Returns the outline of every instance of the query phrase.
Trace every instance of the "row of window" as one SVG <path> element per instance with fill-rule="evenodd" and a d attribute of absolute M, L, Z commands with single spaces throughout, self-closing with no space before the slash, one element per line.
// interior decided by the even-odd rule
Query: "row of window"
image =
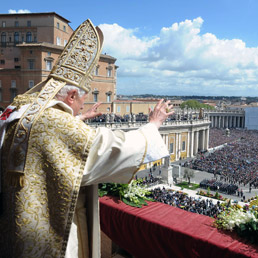
<path fill-rule="evenodd" d="M 95 91 L 91 94 L 93 94 L 93 100 L 94 102 L 98 102 L 98 93 L 100 92 L 97 91 Z M 106 102 L 110 103 L 111 101 L 111 94 L 109 93 L 107 94 L 106 95 Z"/>
<path fill-rule="evenodd" d="M 16 80 L 11 80 L 11 87 L 12 89 L 16 89 Z M 28 87 L 31 88 L 34 86 L 34 80 L 29 80 L 29 84 Z M 2 83 L 0 79 L 0 89 L 2 89 Z"/>
<path fill-rule="evenodd" d="M 19 27 L 19 21 L 14 21 L 14 27 Z M 31 22 L 29 19 L 27 22 L 27 27 L 31 27 Z M 2 21 L 2 27 L 5 28 L 6 26 L 6 21 Z M 63 31 L 66 32 L 66 25 L 63 25 Z M 60 29 L 60 24 L 61 23 L 57 22 L 57 28 Z"/>
<path fill-rule="evenodd" d="M 13 42 L 15 43 L 24 42 L 24 35 L 23 34 L 20 38 L 20 33 L 18 32 L 14 32 L 13 38 Z M 1 35 L 1 46 L 4 46 L 7 42 L 7 36 L 6 32 L 2 32 Z M 27 32 L 26 34 L 26 38 L 25 41 L 28 43 L 32 42 L 32 33 L 31 32 Z M 37 42 L 37 38 L 38 37 L 34 36 L 34 40 L 33 42 Z M 9 37 L 9 42 L 12 42 L 12 37 Z"/>
<path fill-rule="evenodd" d="M 19 21 L 14 21 L 14 25 L 15 27 L 19 27 Z M 27 22 L 27 27 L 31 27 L 31 22 L 29 19 Z M 6 26 L 6 21 L 2 21 L 2 27 L 5 28 Z"/>
<path fill-rule="evenodd" d="M 56 43 L 57 45 L 61 45 L 61 38 L 59 37 L 56 38 Z M 64 47 L 66 45 L 68 41 L 64 39 Z"/>
<path fill-rule="evenodd" d="M 35 68 L 35 60 L 33 59 L 28 59 L 28 69 L 30 70 L 34 70 Z M 53 64 L 52 60 L 46 60 L 46 69 L 47 71 L 51 71 L 52 67 L 52 62 Z M 3 58 L 1 61 L 0 59 L 0 64 L 5 64 L 5 60 Z M 14 58 L 14 62 L 18 62 L 19 60 L 19 58 Z M 20 66 L 15 66 L 15 68 L 20 68 Z"/>
<path fill-rule="evenodd" d="M 170 143 L 169 148 L 169 152 L 172 154 L 174 154 L 174 143 Z M 182 147 L 181 151 L 183 152 L 186 151 L 186 142 L 184 141 L 182 141 Z"/>
<path fill-rule="evenodd" d="M 60 29 L 60 24 L 61 23 L 57 22 L 57 28 Z M 67 26 L 63 25 L 63 31 L 66 32 L 66 27 Z"/>
<path fill-rule="evenodd" d="M 107 70 L 107 77 L 112 77 L 112 67 L 108 67 Z M 99 74 L 99 66 L 96 66 L 95 71 L 95 76 L 98 76 Z"/>
<path fill-rule="evenodd" d="M 5 60 L 3 59 L 1 59 L 0 62 L 0 64 L 5 64 Z M 19 62 L 19 58 L 14 58 L 14 62 Z"/>

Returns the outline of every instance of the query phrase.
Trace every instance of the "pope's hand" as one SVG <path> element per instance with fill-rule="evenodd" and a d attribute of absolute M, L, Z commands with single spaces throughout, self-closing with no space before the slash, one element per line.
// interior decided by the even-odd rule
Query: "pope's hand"
<path fill-rule="evenodd" d="M 103 114 L 97 110 L 98 108 L 101 104 L 101 102 L 97 102 L 99 103 L 94 104 L 91 108 L 84 113 L 79 115 L 79 118 L 84 121 L 84 120 L 94 118 Z"/>
<path fill-rule="evenodd" d="M 169 103 L 171 102 L 169 100 L 165 102 L 164 99 L 161 99 L 158 103 L 153 110 L 150 110 L 149 115 L 149 122 L 153 123 L 159 128 L 162 124 L 170 115 L 174 114 L 173 105 Z"/>

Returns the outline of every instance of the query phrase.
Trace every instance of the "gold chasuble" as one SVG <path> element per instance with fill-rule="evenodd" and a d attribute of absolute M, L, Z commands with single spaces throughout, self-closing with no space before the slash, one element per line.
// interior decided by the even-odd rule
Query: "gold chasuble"
<path fill-rule="evenodd" d="M 1 257 L 64 257 L 73 216 L 79 192 L 82 177 L 88 152 L 92 142 L 95 132 L 78 119 L 75 119 L 72 115 L 54 107 L 46 109 L 44 113 L 33 127 L 31 131 L 26 159 L 24 174 L 25 174 L 23 187 L 4 184 L 4 188 L 5 200 L 3 208 L 5 216 L 4 221 L 1 225 Z M 9 152 L 10 145 L 16 123 L 10 126 L 6 138 L 3 149 L 3 159 L 7 161 L 4 154 Z M 8 181 L 8 173 L 4 173 L 4 182 Z M 11 203 L 15 209 L 15 214 L 10 213 L 12 211 Z"/>
<path fill-rule="evenodd" d="M 54 100 L 57 93 L 66 85 L 71 85 L 82 89 L 87 94 L 90 88 L 91 75 L 98 62 L 103 42 L 103 36 L 101 31 L 98 27 L 94 27 L 89 19 L 80 25 L 74 32 L 54 66 L 47 80 L 40 83 L 24 94 L 17 96 L 12 104 L 8 107 L 0 118 L 1 160 L 1 170 L 0 229 L 1 233 L 0 240 L 0 257 L 9 258 L 13 257 L 36 258 L 51 257 L 56 258 L 65 256 L 70 231 L 73 220 L 83 174 L 89 150 L 96 131 L 91 129 L 80 120 L 74 117 L 70 108 Z"/>

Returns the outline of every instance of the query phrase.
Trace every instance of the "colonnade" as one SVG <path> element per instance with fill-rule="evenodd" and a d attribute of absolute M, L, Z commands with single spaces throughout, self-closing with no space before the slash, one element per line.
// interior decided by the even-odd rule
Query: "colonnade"
<path fill-rule="evenodd" d="M 205 121 L 207 122 L 199 123 L 195 126 L 191 125 L 193 124 L 188 124 L 188 126 L 184 126 L 184 128 L 180 128 L 180 125 L 176 128 L 169 128 L 169 126 L 166 126 L 166 131 L 164 132 L 164 128 L 161 129 L 160 132 L 163 139 L 168 148 L 171 157 L 171 161 L 176 161 L 182 158 L 193 157 L 200 151 L 204 151 L 208 150 L 209 146 L 209 122 Z M 171 147 L 171 143 L 172 145 L 174 147 Z"/>
<path fill-rule="evenodd" d="M 243 113 L 209 113 L 210 120 L 211 124 L 210 127 L 213 128 L 245 128 L 245 114 Z"/>

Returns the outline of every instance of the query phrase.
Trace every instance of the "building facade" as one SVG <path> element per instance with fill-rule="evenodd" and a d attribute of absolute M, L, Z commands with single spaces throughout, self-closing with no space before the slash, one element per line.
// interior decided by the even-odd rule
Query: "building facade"
<path fill-rule="evenodd" d="M 1 111 L 9 105 L 17 94 L 22 94 L 30 88 L 47 78 L 52 68 L 65 46 L 74 30 L 69 25 L 70 21 L 59 15 L 53 12 L 49 13 L 36 13 L 14 14 L 0 14 L 0 105 Z M 116 59 L 107 55 L 101 55 L 97 68 L 94 72 L 93 81 L 91 85 L 92 90 L 88 97 L 87 102 L 92 103 L 99 101 L 103 103 L 101 112 L 111 111 L 111 103 L 116 97 L 116 69 L 119 68 L 115 65 Z"/>

